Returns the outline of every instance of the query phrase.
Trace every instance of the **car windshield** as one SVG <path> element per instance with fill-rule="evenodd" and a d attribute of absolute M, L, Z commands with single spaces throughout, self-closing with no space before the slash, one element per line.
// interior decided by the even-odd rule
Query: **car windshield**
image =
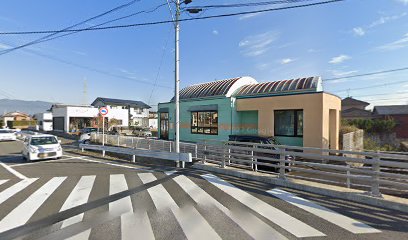
<path fill-rule="evenodd" d="M 36 138 L 32 138 L 31 141 L 31 145 L 42 145 L 57 144 L 58 142 L 56 138 L 54 137 L 38 137 Z"/>

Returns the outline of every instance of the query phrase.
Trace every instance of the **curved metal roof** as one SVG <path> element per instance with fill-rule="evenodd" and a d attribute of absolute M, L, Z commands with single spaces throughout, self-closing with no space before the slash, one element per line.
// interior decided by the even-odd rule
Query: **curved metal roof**
<path fill-rule="evenodd" d="M 256 82 L 252 78 L 244 77 L 236 77 L 238 78 L 233 78 L 204 83 L 192 85 L 182 89 L 179 94 L 180 99 L 188 99 L 199 98 L 219 96 L 227 96 L 230 90 L 230 89 L 234 89 L 233 86 L 235 84 L 239 87 L 245 84 L 250 84 Z M 175 99 L 173 97 L 172 101 Z"/>
<path fill-rule="evenodd" d="M 321 87 L 321 77 L 309 77 L 307 78 L 302 78 L 287 80 L 278 81 L 261 83 L 248 85 L 244 86 L 237 91 L 233 96 L 246 96 L 270 94 L 276 94 L 290 92 L 302 92 L 315 91 L 319 91 Z"/>

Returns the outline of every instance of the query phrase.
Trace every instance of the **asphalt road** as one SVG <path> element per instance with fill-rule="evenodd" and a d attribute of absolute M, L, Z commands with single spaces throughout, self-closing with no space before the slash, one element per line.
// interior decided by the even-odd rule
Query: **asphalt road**
<path fill-rule="evenodd" d="M 0 142 L 0 239 L 170 239 L 302 239 L 408 239 L 408 215 L 400 212 L 380 208 L 309 193 L 278 187 L 273 185 L 190 169 L 175 169 L 161 166 L 134 164 L 68 153 L 61 159 L 28 163 L 24 162 L 20 155 L 22 144 L 18 142 Z"/>

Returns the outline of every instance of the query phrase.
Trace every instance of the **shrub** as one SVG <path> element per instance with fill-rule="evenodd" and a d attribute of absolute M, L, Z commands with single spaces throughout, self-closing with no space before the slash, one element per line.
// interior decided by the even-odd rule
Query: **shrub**
<path fill-rule="evenodd" d="M 390 118 L 388 119 L 359 119 L 347 120 L 343 120 L 342 123 L 345 126 L 354 126 L 365 131 L 369 133 L 389 133 L 393 131 L 396 125 L 396 123 L 394 119 Z"/>

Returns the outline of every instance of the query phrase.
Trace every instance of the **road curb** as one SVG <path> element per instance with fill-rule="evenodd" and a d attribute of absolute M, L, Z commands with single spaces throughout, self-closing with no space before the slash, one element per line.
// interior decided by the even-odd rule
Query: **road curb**
<path fill-rule="evenodd" d="M 294 189 L 304 191 L 347 200 L 370 205 L 378 207 L 391 209 L 408 213 L 408 199 L 405 199 L 387 195 L 383 195 L 383 198 L 372 197 L 365 192 L 358 190 L 313 182 L 304 180 L 292 179 L 283 180 L 271 175 L 240 169 L 230 167 L 226 168 L 221 168 L 217 165 L 208 163 L 204 164 L 200 163 L 195 163 L 192 168 L 214 172 L 237 177 L 271 184 Z"/>

